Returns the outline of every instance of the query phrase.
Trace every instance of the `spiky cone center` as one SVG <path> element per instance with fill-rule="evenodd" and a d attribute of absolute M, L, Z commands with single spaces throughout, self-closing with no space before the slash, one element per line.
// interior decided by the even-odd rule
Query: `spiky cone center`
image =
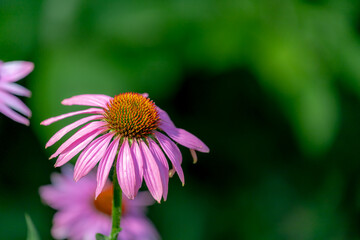
<path fill-rule="evenodd" d="M 159 115 L 157 111 L 154 103 L 150 99 L 145 97 L 140 94 L 136 93 L 125 93 L 115 96 L 107 105 L 107 109 L 104 110 L 104 116 L 109 128 L 114 131 L 119 135 L 130 139 L 137 138 L 144 138 L 152 134 L 154 130 L 158 127 L 159 121 Z"/>
<path fill-rule="evenodd" d="M 110 186 L 102 191 L 97 198 L 93 202 L 96 209 L 101 212 L 109 216 L 113 215 L 112 214 L 112 210 L 113 190 L 113 186 Z M 121 215 L 124 215 L 126 210 L 125 207 L 124 201 L 122 201 L 121 208 Z"/>

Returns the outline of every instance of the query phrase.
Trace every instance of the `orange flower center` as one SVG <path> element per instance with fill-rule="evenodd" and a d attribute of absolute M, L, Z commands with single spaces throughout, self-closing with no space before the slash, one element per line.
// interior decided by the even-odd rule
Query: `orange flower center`
<path fill-rule="evenodd" d="M 107 215 L 111 216 L 112 212 L 112 207 L 113 191 L 113 187 L 111 186 L 102 191 L 97 198 L 97 199 L 94 200 L 94 205 L 97 210 Z M 123 200 L 122 203 L 121 207 L 122 211 L 121 214 L 122 216 L 124 215 L 126 210 L 125 205 Z"/>
<path fill-rule="evenodd" d="M 107 105 L 108 109 L 105 109 L 104 117 L 108 124 L 108 127 L 113 130 L 119 135 L 123 137 L 132 138 L 143 138 L 151 134 L 157 128 L 159 121 L 159 116 L 154 103 L 150 99 L 145 97 L 140 94 L 136 93 L 124 93 L 114 97 Z"/>

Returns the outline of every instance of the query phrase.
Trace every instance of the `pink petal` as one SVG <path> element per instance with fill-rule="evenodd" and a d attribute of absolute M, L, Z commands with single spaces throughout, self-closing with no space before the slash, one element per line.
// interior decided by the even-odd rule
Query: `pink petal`
<path fill-rule="evenodd" d="M 92 132 L 93 131 L 101 128 L 107 124 L 104 122 L 96 121 L 98 122 L 92 122 L 88 124 L 75 133 L 75 134 L 62 144 L 57 150 L 50 158 L 51 159 L 59 155 L 60 154 L 73 143 L 80 138 L 85 135 Z"/>
<path fill-rule="evenodd" d="M 139 170 L 139 177 L 136 188 L 137 188 L 138 191 L 141 187 L 143 179 L 144 169 L 144 163 L 143 163 L 145 158 L 144 157 L 142 152 L 136 140 L 134 140 L 131 147 L 131 151 L 134 155 L 137 162 L 137 163 Z"/>
<path fill-rule="evenodd" d="M 75 165 L 74 172 L 74 180 L 77 181 L 82 177 L 86 175 L 99 161 L 104 155 L 109 144 L 109 143 L 114 135 L 113 131 L 104 135 L 91 142 L 80 155 Z"/>
<path fill-rule="evenodd" d="M 0 112 L 2 113 L 6 116 L 15 121 L 28 126 L 30 123 L 28 119 L 22 116 L 5 105 L 1 102 L 0 103 Z"/>
<path fill-rule="evenodd" d="M 130 150 L 129 144 L 127 139 L 125 139 L 122 145 L 118 155 L 117 163 L 116 168 L 118 180 L 121 188 L 124 194 L 130 199 L 134 199 L 137 193 L 137 183 L 139 180 L 139 173 L 137 163 L 134 154 Z"/>
<path fill-rule="evenodd" d="M 0 83 L 0 89 L 4 90 L 10 93 L 21 96 L 29 97 L 31 96 L 31 92 L 27 89 L 23 87 L 22 86 L 15 83 L 1 82 Z"/>
<path fill-rule="evenodd" d="M 31 116 L 31 112 L 29 108 L 18 98 L 13 95 L 10 94 L 2 91 L 0 91 L 0 97 L 1 101 L 5 103 L 8 106 L 26 116 L 29 117 Z"/>
<path fill-rule="evenodd" d="M 112 98 L 109 96 L 98 94 L 86 94 L 82 95 L 79 95 L 71 97 L 72 98 L 64 99 L 62 102 L 63 105 L 77 105 L 94 106 L 98 107 L 107 108 L 107 105 L 106 105 Z"/>
<path fill-rule="evenodd" d="M 119 142 L 119 138 L 116 138 L 116 139 L 112 141 L 107 149 L 105 154 L 103 158 L 100 161 L 99 166 L 97 172 L 97 184 L 96 193 L 95 200 L 102 191 L 107 179 L 114 160 L 117 153 Z"/>
<path fill-rule="evenodd" d="M 46 148 L 53 145 L 55 143 L 59 140 L 66 134 L 72 130 L 83 124 L 84 124 L 92 120 L 103 118 L 103 116 L 101 115 L 96 115 L 92 116 L 89 116 L 81 119 L 71 124 L 66 126 L 53 135 L 47 143 L 45 147 Z"/>
<path fill-rule="evenodd" d="M 142 93 L 141 95 L 145 97 L 146 98 L 150 97 L 149 96 L 149 94 L 147 93 Z"/>
<path fill-rule="evenodd" d="M 157 106 L 157 110 L 159 114 L 160 120 L 160 126 L 163 125 L 165 125 L 171 127 L 175 127 L 175 125 L 172 121 L 167 113 L 163 110 L 158 107 Z"/>
<path fill-rule="evenodd" d="M 167 137 L 159 132 L 155 131 L 155 135 L 161 146 L 164 151 L 172 163 L 183 185 L 184 185 L 184 176 L 183 171 L 181 167 L 182 160 L 182 156 L 180 151 L 176 144 Z"/>
<path fill-rule="evenodd" d="M 154 199 L 160 203 L 162 197 L 163 189 L 161 177 L 159 167 L 153 155 L 150 150 L 146 144 L 146 143 L 141 140 L 140 139 L 139 145 L 140 143 L 140 148 L 145 158 L 144 165 L 144 179 L 147 185 L 150 192 L 154 198 Z"/>
<path fill-rule="evenodd" d="M 6 62 L 1 65 L 0 72 L 0 81 L 5 82 L 14 82 L 19 80 L 23 78 L 33 71 L 34 65 L 32 62 L 20 61 L 12 61 L 10 62 Z"/>
<path fill-rule="evenodd" d="M 50 118 L 45 120 L 40 123 L 41 125 L 45 125 L 46 126 L 63 119 L 66 118 L 77 115 L 82 114 L 102 114 L 103 112 L 103 110 L 102 109 L 94 108 L 89 108 L 89 109 L 72 112 L 65 114 Z"/>
<path fill-rule="evenodd" d="M 157 162 L 160 171 L 162 184 L 163 188 L 163 197 L 166 202 L 168 191 L 169 171 L 169 167 L 167 161 L 167 160 L 160 147 L 150 138 L 148 140 L 149 144 L 149 148 L 153 154 L 154 157 Z"/>
<path fill-rule="evenodd" d="M 134 200 L 130 201 L 126 201 L 125 204 L 127 204 L 129 210 L 138 211 L 144 213 L 146 205 L 147 206 L 149 206 L 154 204 L 154 199 L 148 191 L 140 191 L 137 196 Z M 126 200 L 125 198 L 124 201 Z"/>
<path fill-rule="evenodd" d="M 182 145 L 191 149 L 194 149 L 198 151 L 208 153 L 209 149 L 202 141 L 192 134 L 183 129 L 178 128 L 163 124 L 159 126 L 161 127 L 160 128 L 167 133 L 167 135 L 175 141 Z"/>
<path fill-rule="evenodd" d="M 106 130 L 102 128 L 101 129 L 97 129 L 79 138 L 75 141 L 61 153 L 57 160 L 55 164 L 55 167 L 59 167 L 66 163 L 79 153 L 82 150 L 96 137 L 100 134 Z"/>

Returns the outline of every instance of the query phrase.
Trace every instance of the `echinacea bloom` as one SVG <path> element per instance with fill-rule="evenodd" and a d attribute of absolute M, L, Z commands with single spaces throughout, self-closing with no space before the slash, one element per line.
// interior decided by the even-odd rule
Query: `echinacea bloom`
<path fill-rule="evenodd" d="M 177 128 L 166 113 L 158 107 L 149 99 L 147 94 L 129 93 L 122 93 L 113 98 L 105 95 L 79 95 L 62 101 L 62 105 L 83 105 L 95 107 L 65 114 L 45 120 L 40 124 L 48 125 L 65 118 L 80 114 L 94 114 L 74 122 L 58 131 L 47 143 L 46 147 L 53 145 L 68 132 L 84 124 L 87 124 L 79 130 L 59 147 L 50 159 L 59 156 L 55 164 L 56 167 L 61 166 L 82 151 L 76 163 L 74 171 L 74 180 L 77 181 L 84 176 L 98 163 L 96 197 L 101 192 L 116 157 L 116 171 L 119 183 L 123 193 L 131 200 L 135 197 L 144 179 L 150 192 L 159 203 L 162 197 L 166 200 L 168 191 L 168 177 L 176 172 L 184 185 L 184 175 L 181 167 L 182 157 L 180 150 L 172 140 L 190 149 L 195 162 L 196 160 L 195 151 L 209 152 L 209 148 L 198 138 L 183 129 Z M 164 152 L 174 167 L 169 172 L 169 165 Z"/>
<path fill-rule="evenodd" d="M 40 195 L 44 202 L 57 211 L 53 219 L 53 225 L 51 230 L 52 236 L 56 239 L 85 240 L 95 240 L 96 233 L 100 233 L 104 235 L 109 235 L 111 230 L 111 222 L 112 200 L 113 196 L 112 185 L 109 180 L 105 184 L 104 191 L 94 200 L 96 185 L 96 174 L 92 172 L 78 182 L 74 182 L 72 178 L 74 170 L 70 167 L 64 167 L 61 174 L 57 173 L 53 173 L 51 177 L 53 184 L 40 187 Z M 140 192 L 134 200 L 130 200 L 125 197 L 122 200 L 122 216 L 120 226 L 123 230 L 119 233 L 118 240 L 156 240 L 160 238 L 154 226 L 145 215 L 146 210 L 146 206 L 153 204 L 154 200 L 148 192 Z"/>
<path fill-rule="evenodd" d="M 22 61 L 18 61 L 4 62 L 0 61 L 0 112 L 11 119 L 22 124 L 27 125 L 31 124 L 27 118 L 31 117 L 31 112 L 29 108 L 18 98 L 13 95 L 29 97 L 31 96 L 31 92 L 27 89 L 15 83 L 17 81 L 27 76 L 34 69 L 34 64 L 30 62 Z"/>

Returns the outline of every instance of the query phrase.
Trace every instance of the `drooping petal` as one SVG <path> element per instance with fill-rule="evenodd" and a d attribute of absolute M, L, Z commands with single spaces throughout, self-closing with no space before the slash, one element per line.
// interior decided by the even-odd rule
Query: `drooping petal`
<path fill-rule="evenodd" d="M 139 142 L 141 151 L 142 151 L 145 158 L 144 165 L 144 179 L 150 192 L 156 201 L 160 203 L 162 197 L 163 191 L 162 182 L 159 167 L 152 153 L 146 144 L 146 143 L 141 140 Z"/>
<path fill-rule="evenodd" d="M 171 127 L 175 127 L 175 125 L 172 121 L 169 116 L 165 111 L 158 107 L 157 106 L 157 110 L 159 114 L 160 120 L 160 126 L 164 125 L 167 126 Z"/>
<path fill-rule="evenodd" d="M 5 103 L 8 106 L 26 116 L 29 117 L 31 116 L 31 110 L 18 98 L 13 95 L 10 94 L 3 91 L 0 91 L 0 97 L 1 101 Z"/>
<path fill-rule="evenodd" d="M 183 185 L 184 185 L 184 176 L 182 168 L 181 169 L 182 157 L 181 152 L 174 142 L 164 135 L 159 132 L 155 131 L 155 135 L 161 146 L 173 165 Z"/>
<path fill-rule="evenodd" d="M 148 140 L 149 144 L 149 148 L 158 164 L 161 176 L 161 178 L 163 189 L 163 197 L 166 202 L 168 191 L 169 171 L 169 166 L 167 162 L 166 158 L 161 149 L 150 137 Z"/>
<path fill-rule="evenodd" d="M 64 99 L 61 103 L 64 105 L 78 105 L 93 106 L 105 108 L 107 107 L 106 104 L 107 103 L 112 99 L 110 96 L 99 94 L 82 94 L 84 95 L 80 95 L 74 96 L 70 98 Z"/>
<path fill-rule="evenodd" d="M 96 122 L 92 122 L 88 124 L 79 130 L 72 136 L 60 146 L 57 150 L 50 158 L 51 159 L 59 155 L 60 154 L 73 143 L 80 138 L 85 135 L 97 129 L 99 129 L 106 125 L 106 124 L 107 123 L 98 121 Z"/>
<path fill-rule="evenodd" d="M 197 159 L 198 161 L 196 151 L 194 149 L 190 149 L 190 152 L 192 156 L 194 165 L 196 162 L 197 164 Z"/>
<path fill-rule="evenodd" d="M 0 89 L 16 95 L 21 96 L 30 97 L 31 95 L 31 91 L 30 91 L 24 87 L 15 83 L 1 82 L 0 80 Z"/>
<path fill-rule="evenodd" d="M 12 61 L 10 62 L 6 62 L 1 65 L 0 72 L 0 81 L 5 82 L 14 82 L 19 80 L 23 78 L 33 71 L 34 65 L 32 62 L 20 61 Z"/>
<path fill-rule="evenodd" d="M 82 177 L 86 175 L 99 161 L 104 155 L 109 144 L 109 143 L 114 135 L 113 131 L 104 135 L 96 139 L 88 145 L 85 149 L 80 155 L 75 165 L 74 172 L 74 180 L 77 181 Z"/>
<path fill-rule="evenodd" d="M 66 126 L 53 135 L 49 140 L 46 145 L 45 148 L 51 146 L 59 140 L 66 134 L 77 127 L 86 123 L 92 120 L 94 120 L 99 119 L 103 117 L 102 115 L 95 115 L 93 116 L 89 116 L 81 119 L 71 124 Z"/>
<path fill-rule="evenodd" d="M 7 106 L 1 102 L 0 103 L 0 112 L 11 119 L 22 124 L 29 126 L 30 122 L 29 120 L 18 113 L 11 109 Z"/>
<path fill-rule="evenodd" d="M 145 159 L 141 150 L 136 140 L 134 140 L 131 146 L 131 151 L 134 155 L 137 162 L 138 167 L 139 171 L 139 177 L 136 188 L 137 188 L 138 191 L 141 187 L 143 178 L 144 170 L 144 163 L 143 163 Z"/>
<path fill-rule="evenodd" d="M 139 172 L 136 160 L 134 154 L 130 150 L 129 144 L 127 139 L 125 139 L 122 145 L 118 155 L 117 163 L 116 168 L 118 180 L 121 188 L 124 194 L 130 199 L 134 199 L 137 193 L 137 183 L 139 180 Z"/>
<path fill-rule="evenodd" d="M 178 128 L 169 126 L 170 125 L 161 125 L 160 128 L 164 131 L 165 131 L 168 136 L 178 143 L 188 148 L 196 150 L 201 152 L 208 153 L 209 149 L 202 141 L 192 134 L 183 129 Z"/>
<path fill-rule="evenodd" d="M 105 154 L 103 158 L 100 161 L 99 166 L 97 172 L 97 184 L 95 200 L 97 198 L 100 193 L 101 193 L 106 182 L 111 168 L 116 155 L 119 143 L 119 138 L 117 138 L 112 141 L 107 149 Z"/>
<path fill-rule="evenodd" d="M 89 109 L 72 112 L 64 114 L 54 117 L 50 118 L 45 120 L 40 123 L 41 125 L 45 125 L 46 126 L 63 119 L 66 118 L 77 115 L 82 114 L 102 114 L 103 112 L 103 110 L 98 108 L 89 108 Z"/>
<path fill-rule="evenodd" d="M 95 130 L 79 138 L 75 141 L 60 154 L 55 164 L 55 168 L 63 165 L 73 158 L 75 156 L 82 150 L 96 137 L 103 132 L 104 132 L 104 129 L 95 129 Z"/>
<path fill-rule="evenodd" d="M 176 171 L 173 167 L 172 169 L 169 170 L 169 177 L 172 178 Z M 183 185 L 184 187 L 184 184 Z"/>

